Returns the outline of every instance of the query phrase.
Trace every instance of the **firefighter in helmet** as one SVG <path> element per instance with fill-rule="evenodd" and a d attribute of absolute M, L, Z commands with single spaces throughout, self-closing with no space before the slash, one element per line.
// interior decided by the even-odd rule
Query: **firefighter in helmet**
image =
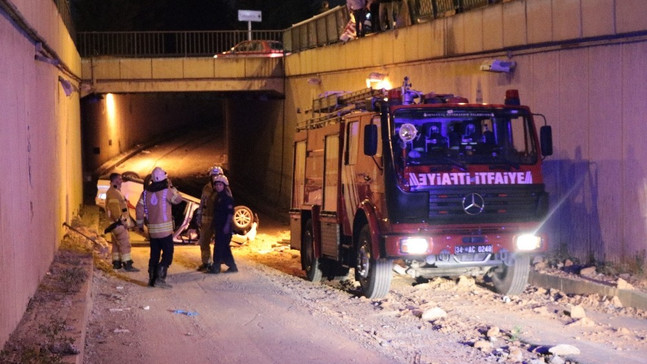
<path fill-rule="evenodd" d="M 147 222 L 150 239 L 149 278 L 149 286 L 159 286 L 165 288 L 171 287 L 166 281 L 167 271 L 173 260 L 174 243 L 172 236 L 174 230 L 171 204 L 181 204 L 182 199 L 179 193 L 167 178 L 167 174 L 161 167 L 155 167 L 151 174 L 151 184 L 146 186 L 140 197 L 136 207 L 136 221 L 140 231 L 143 231 L 143 223 Z"/>
<path fill-rule="evenodd" d="M 223 175 L 219 175 L 212 178 L 215 195 L 213 209 L 212 225 L 215 236 L 213 259 L 213 263 L 207 273 L 215 274 L 220 273 L 221 265 L 223 263 L 229 267 L 224 273 L 234 273 L 238 271 L 231 249 L 230 244 L 233 232 L 233 225 L 234 203 L 233 197 L 229 188 L 229 182 L 227 177 Z"/>
<path fill-rule="evenodd" d="M 211 266 L 212 259 L 211 255 L 210 244 L 214 234 L 212 223 L 214 200 L 216 194 L 213 188 L 214 179 L 218 176 L 223 175 L 223 169 L 219 166 L 213 166 L 209 172 L 209 181 L 203 186 L 197 220 L 200 225 L 200 234 L 199 243 L 200 247 L 202 264 L 198 267 L 198 271 L 207 271 Z"/>
<path fill-rule="evenodd" d="M 106 193 L 106 210 L 107 216 L 111 223 L 106 232 L 112 232 L 112 259 L 113 269 L 119 269 L 123 267 L 126 271 L 135 272 L 140 271 L 133 266 L 133 261 L 131 257 L 131 244 L 128 230 L 130 219 L 126 200 L 120 189 L 123 181 L 121 174 L 117 173 L 110 173 L 110 186 Z"/>

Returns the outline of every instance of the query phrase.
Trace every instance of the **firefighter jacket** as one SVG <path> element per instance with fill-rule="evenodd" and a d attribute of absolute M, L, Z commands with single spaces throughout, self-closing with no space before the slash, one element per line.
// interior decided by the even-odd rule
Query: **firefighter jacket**
<path fill-rule="evenodd" d="M 206 183 L 202 190 L 200 205 L 200 221 L 203 226 L 211 225 L 212 220 L 213 216 L 213 211 L 216 194 L 213 189 L 211 183 Z"/>
<path fill-rule="evenodd" d="M 136 222 L 139 227 L 143 226 L 145 219 L 148 226 L 148 230 L 151 238 L 163 238 L 174 233 L 174 225 L 171 204 L 179 204 L 182 200 L 178 191 L 173 187 L 168 187 L 168 180 L 157 182 L 153 182 L 150 186 L 146 187 L 140 197 L 136 207 Z"/>
<path fill-rule="evenodd" d="M 115 222 L 121 220 L 122 224 L 126 225 L 128 221 L 128 209 L 127 204 L 125 198 L 121 192 L 112 185 L 111 185 L 106 194 L 106 209 L 107 215 L 111 222 Z"/>

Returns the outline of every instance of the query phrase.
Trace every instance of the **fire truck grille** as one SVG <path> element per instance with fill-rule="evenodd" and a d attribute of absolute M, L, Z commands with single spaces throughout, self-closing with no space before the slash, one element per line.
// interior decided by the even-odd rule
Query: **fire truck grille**
<path fill-rule="evenodd" d="M 548 196 L 544 191 L 543 185 L 527 185 L 529 186 L 483 187 L 471 189 L 445 189 L 441 191 L 429 190 L 429 211 L 428 216 L 431 222 L 472 222 L 535 221 L 544 217 L 547 212 L 547 204 Z"/>

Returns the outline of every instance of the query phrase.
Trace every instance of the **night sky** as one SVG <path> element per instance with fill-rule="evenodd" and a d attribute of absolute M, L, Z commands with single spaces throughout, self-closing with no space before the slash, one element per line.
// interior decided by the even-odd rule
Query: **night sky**
<path fill-rule="evenodd" d="M 224 30 L 247 29 L 247 23 L 237 21 L 237 10 L 262 10 L 262 22 L 253 24 L 254 29 L 266 29 L 279 30 L 288 28 L 293 24 L 309 18 L 318 13 L 321 6 L 321 0 L 71 0 L 71 7 L 77 31 L 146 31 L 169 30 Z M 330 7 L 346 4 L 344 0 L 329 0 Z"/>

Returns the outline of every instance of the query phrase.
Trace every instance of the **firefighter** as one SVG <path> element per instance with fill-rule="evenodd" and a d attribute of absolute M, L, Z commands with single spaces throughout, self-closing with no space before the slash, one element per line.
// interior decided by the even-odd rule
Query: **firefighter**
<path fill-rule="evenodd" d="M 207 271 L 211 265 L 211 256 L 210 243 L 214 233 L 212 223 L 214 200 L 216 194 L 213 187 L 215 177 L 223 175 L 223 171 L 221 167 L 215 165 L 210 171 L 210 180 L 203 186 L 201 197 L 198 220 L 200 224 L 200 234 L 199 243 L 200 247 L 202 264 L 198 267 L 198 271 Z"/>
<path fill-rule="evenodd" d="M 126 200 L 120 190 L 123 182 L 121 174 L 117 173 L 110 173 L 110 186 L 106 194 L 106 210 L 108 218 L 111 223 L 106 232 L 112 232 L 112 259 L 113 269 L 117 270 L 123 267 L 126 271 L 135 272 L 140 271 L 133 266 L 133 261 L 131 257 L 131 246 L 128 229 L 130 220 Z"/>
<path fill-rule="evenodd" d="M 146 185 L 140 197 L 136 207 L 136 220 L 138 228 L 143 232 L 143 225 L 146 220 L 150 237 L 150 255 L 148 268 L 149 278 L 148 286 L 158 286 L 164 288 L 172 288 L 166 281 L 167 271 L 172 262 L 174 246 L 172 235 L 174 230 L 171 204 L 179 204 L 182 200 L 179 193 L 167 178 L 167 174 L 161 167 L 155 167 L 152 172 L 150 185 Z"/>
<path fill-rule="evenodd" d="M 211 267 L 207 272 L 213 274 L 220 273 L 221 264 L 225 264 L 230 268 L 224 273 L 233 273 L 238 272 L 231 250 L 230 244 L 232 236 L 234 205 L 234 201 L 229 186 L 228 178 L 222 174 L 213 178 L 216 195 L 213 208 L 213 219 L 212 223 L 215 239 L 213 257 L 213 263 Z"/>

